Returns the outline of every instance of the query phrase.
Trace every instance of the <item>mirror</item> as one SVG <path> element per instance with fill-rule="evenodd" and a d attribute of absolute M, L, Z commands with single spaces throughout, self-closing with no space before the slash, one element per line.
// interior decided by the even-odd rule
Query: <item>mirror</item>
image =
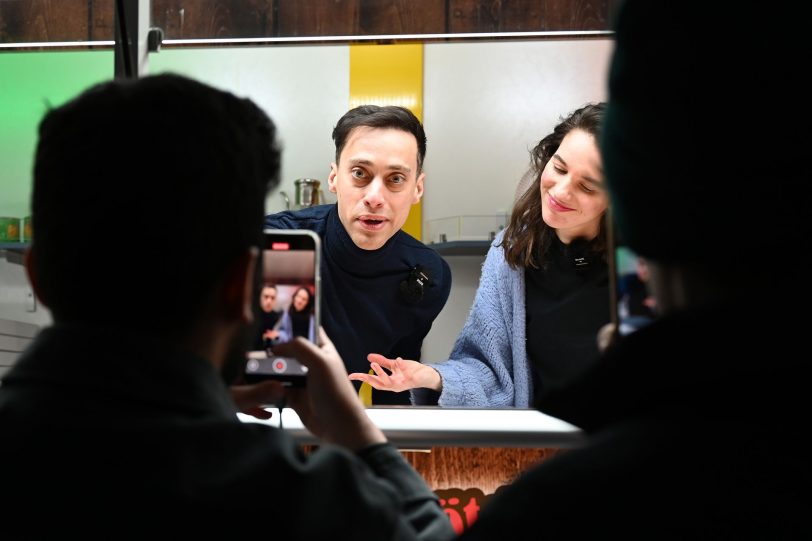
<path fill-rule="evenodd" d="M 424 43 L 423 50 L 423 119 L 428 139 L 425 192 L 422 208 L 423 231 L 432 220 L 458 216 L 491 216 L 510 212 L 517 186 L 527 168 L 530 149 L 566 114 L 582 104 L 605 99 L 612 38 L 606 35 L 590 38 L 506 39 Z M 294 180 L 304 177 L 325 181 L 335 154 L 331 133 L 335 122 L 350 106 L 350 44 L 320 44 L 228 47 L 166 47 L 150 56 L 149 72 L 176 71 L 254 99 L 277 123 L 284 147 L 281 185 L 265 202 L 268 213 L 285 208 L 280 192 L 295 193 Z M 61 103 L 85 87 L 112 75 L 113 53 L 104 49 L 87 51 L 5 52 L 0 56 L 0 79 L 16 81 L 13 88 L 0 89 L 0 98 L 8 111 L 15 111 L 14 122 L 0 122 L 0 163 L 4 164 L 3 194 L 0 198 L 0 215 L 24 216 L 28 207 L 30 174 L 37 122 L 48 105 Z M 454 277 L 448 303 L 424 342 L 423 361 L 441 360 L 447 356 L 471 306 L 484 255 L 447 256 Z M 0 316 L 43 324 L 42 311 L 31 315 L 15 305 L 11 313 Z M 133 151 L 134 157 L 149 157 L 149 144 Z M 84 238 L 92 243 L 92 232 L 81 232 Z"/>

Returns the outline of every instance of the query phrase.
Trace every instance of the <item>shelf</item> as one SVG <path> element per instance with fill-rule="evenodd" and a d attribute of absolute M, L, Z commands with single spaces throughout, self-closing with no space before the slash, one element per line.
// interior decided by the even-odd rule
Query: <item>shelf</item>
<path fill-rule="evenodd" d="M 428 245 L 440 254 L 444 256 L 482 256 L 486 255 L 491 245 L 491 241 L 485 240 L 477 241 L 453 241 L 441 243 L 432 243 Z"/>
<path fill-rule="evenodd" d="M 23 254 L 25 250 L 29 245 L 29 243 L 15 242 L 0 242 L 0 259 L 5 258 L 10 263 L 23 264 Z"/>

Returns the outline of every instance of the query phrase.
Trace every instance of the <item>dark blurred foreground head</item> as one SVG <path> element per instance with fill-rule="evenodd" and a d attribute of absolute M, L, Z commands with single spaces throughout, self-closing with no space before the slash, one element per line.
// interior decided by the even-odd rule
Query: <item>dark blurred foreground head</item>
<path fill-rule="evenodd" d="M 111 81 L 94 86 L 71 101 L 48 112 L 40 124 L 32 200 L 34 238 L 30 262 L 37 291 L 57 322 L 102 324 L 145 330 L 171 338 L 187 332 L 227 280 L 232 264 L 260 240 L 266 192 L 278 183 L 280 152 L 275 141 L 276 129 L 271 120 L 251 101 L 180 76 L 165 74 L 129 81 Z"/>
<path fill-rule="evenodd" d="M 807 169 L 809 110 L 801 78 L 809 58 L 802 43 L 799 19 L 776 6 L 753 3 L 710 3 L 691 0 L 687 2 L 625 2 L 616 21 L 616 47 L 610 71 L 608 112 L 602 142 L 606 178 L 621 240 L 656 265 L 678 266 L 698 271 L 723 286 L 762 285 L 754 283 L 773 274 L 785 275 L 799 272 L 800 247 L 810 244 L 810 187 Z"/>

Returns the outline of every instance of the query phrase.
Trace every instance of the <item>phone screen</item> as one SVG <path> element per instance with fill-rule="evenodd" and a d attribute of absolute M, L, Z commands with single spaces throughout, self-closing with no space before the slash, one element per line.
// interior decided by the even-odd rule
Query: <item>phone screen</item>
<path fill-rule="evenodd" d="M 618 331 L 621 336 L 627 335 L 653 321 L 657 316 L 656 304 L 648 286 L 649 273 L 646 261 L 625 245 L 618 245 L 615 254 L 617 273 L 617 309 Z"/>
<path fill-rule="evenodd" d="M 619 337 L 625 336 L 649 324 L 657 318 L 658 312 L 654 296 L 651 293 L 649 282 L 649 271 L 646 261 L 625 244 L 618 232 L 613 216 L 608 212 L 607 220 L 609 245 L 613 248 L 610 251 L 610 302 L 612 313 L 612 336 L 606 338 L 606 344 L 611 343 Z"/>
<path fill-rule="evenodd" d="M 306 230 L 264 230 L 254 307 L 254 326 L 252 341 L 246 354 L 245 378 L 248 383 L 266 379 L 277 379 L 289 385 L 300 386 L 305 385 L 307 369 L 294 358 L 273 355 L 273 344 L 287 342 L 300 335 L 316 344 L 320 320 L 320 239 L 314 232 Z"/>

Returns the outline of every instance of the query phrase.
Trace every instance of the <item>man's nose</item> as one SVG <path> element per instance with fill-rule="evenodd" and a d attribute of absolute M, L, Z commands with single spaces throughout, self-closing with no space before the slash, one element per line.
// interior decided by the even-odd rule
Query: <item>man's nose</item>
<path fill-rule="evenodd" d="M 364 197 L 364 203 L 368 206 L 374 208 L 381 207 L 384 203 L 384 184 L 382 179 L 376 177 L 373 181 L 368 184 Z"/>

